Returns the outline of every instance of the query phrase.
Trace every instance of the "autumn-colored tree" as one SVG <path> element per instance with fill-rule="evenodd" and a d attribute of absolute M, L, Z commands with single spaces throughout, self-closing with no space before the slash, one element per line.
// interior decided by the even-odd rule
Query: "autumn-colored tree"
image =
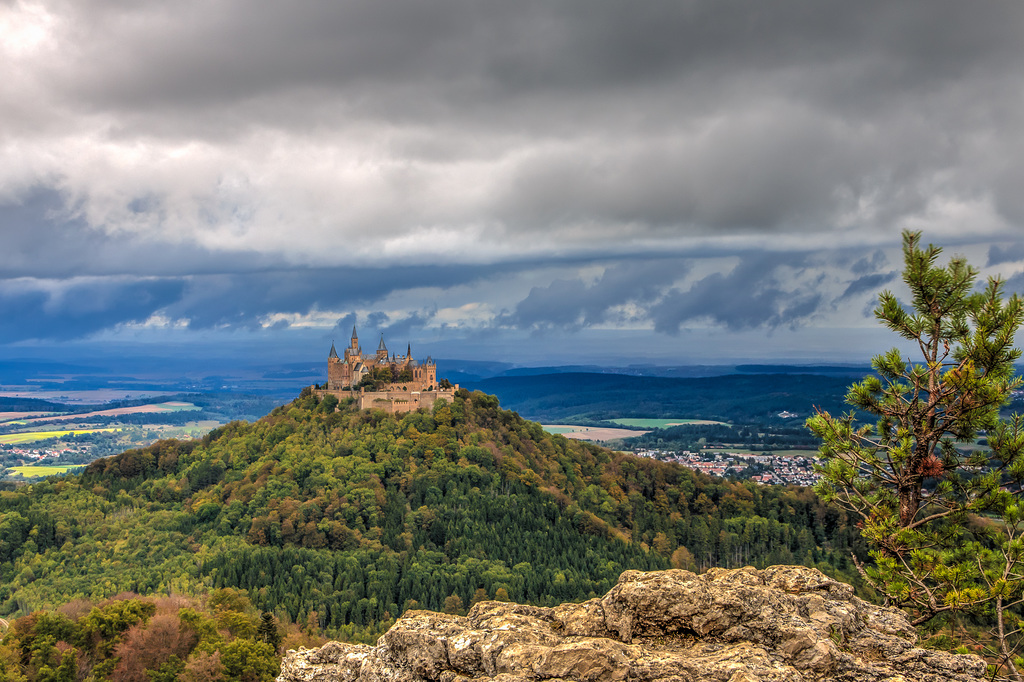
<path fill-rule="evenodd" d="M 148 682 L 147 671 L 156 671 L 165 663 L 174 657 L 181 661 L 187 658 L 198 639 L 195 633 L 183 627 L 178 615 L 171 613 L 158 613 L 149 619 L 146 624 L 136 624 L 126 632 L 121 643 L 117 645 L 115 653 L 119 661 L 111 676 L 111 682 Z"/>
<path fill-rule="evenodd" d="M 224 678 L 224 667 L 220 660 L 220 651 L 215 651 L 211 653 L 207 652 L 197 651 L 186 662 L 178 678 L 183 682 L 221 682 Z"/>
<path fill-rule="evenodd" d="M 457 594 L 453 594 L 445 598 L 444 603 L 444 612 L 450 614 L 460 614 L 463 610 L 463 601 Z"/>
<path fill-rule="evenodd" d="M 673 568 L 691 570 L 695 569 L 695 562 L 692 553 L 685 547 L 679 547 L 672 553 L 671 560 Z"/>

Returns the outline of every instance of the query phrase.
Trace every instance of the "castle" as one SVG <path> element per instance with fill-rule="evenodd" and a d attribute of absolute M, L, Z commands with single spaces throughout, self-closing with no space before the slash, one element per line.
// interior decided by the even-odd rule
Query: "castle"
<path fill-rule="evenodd" d="M 339 398 L 352 397 L 358 400 L 360 409 L 373 408 L 393 413 L 413 411 L 421 407 L 431 408 L 439 397 L 451 401 L 459 387 L 444 380 L 438 381 L 436 364 L 429 356 L 422 364 L 413 358 L 410 344 L 405 355 L 389 354 L 382 335 L 376 353 L 364 355 L 359 344 L 356 328 L 353 327 L 350 345 L 340 357 L 333 342 L 328 356 L 327 381 L 323 388 L 316 388 L 315 392 L 322 397 L 330 393 Z"/>

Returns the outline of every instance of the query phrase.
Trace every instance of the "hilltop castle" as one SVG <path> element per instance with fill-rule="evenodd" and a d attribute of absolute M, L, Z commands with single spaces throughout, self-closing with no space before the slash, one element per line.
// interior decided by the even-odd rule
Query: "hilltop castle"
<path fill-rule="evenodd" d="M 333 342 L 328 357 L 328 378 L 324 388 L 315 390 L 322 397 L 330 393 L 339 398 L 350 397 L 358 399 L 360 408 L 381 409 L 392 413 L 412 411 L 422 407 L 431 408 L 437 399 L 444 398 L 451 401 L 458 386 L 453 386 L 442 379 L 439 386 L 436 364 L 429 356 L 422 364 L 413 358 L 410 344 L 405 355 L 389 353 L 382 334 L 376 353 L 364 355 L 359 344 L 356 328 L 353 327 L 350 345 L 339 355 Z M 366 384 L 375 384 L 375 390 L 366 390 Z"/>
<path fill-rule="evenodd" d="M 388 369 L 397 377 L 403 377 L 400 383 L 414 390 L 429 390 L 437 383 L 436 374 L 436 365 L 429 356 L 422 365 L 412 358 L 410 343 L 406 355 L 390 355 L 382 336 L 375 354 L 364 356 L 360 347 L 356 329 L 353 327 L 351 345 L 343 350 L 343 357 L 339 357 L 333 342 L 328 358 L 328 380 L 327 389 L 332 390 L 343 390 L 355 388 L 365 377 L 374 374 L 374 370 Z"/>

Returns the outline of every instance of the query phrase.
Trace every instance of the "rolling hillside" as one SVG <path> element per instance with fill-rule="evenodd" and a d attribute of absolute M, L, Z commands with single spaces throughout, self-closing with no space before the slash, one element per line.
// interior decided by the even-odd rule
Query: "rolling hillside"
<path fill-rule="evenodd" d="M 857 537 L 841 512 L 823 507 L 809 490 L 760 487 L 708 478 L 675 465 L 636 458 L 545 433 L 538 425 L 499 407 L 496 397 L 461 390 L 454 403 L 395 417 L 305 395 L 254 423 L 233 422 L 198 441 L 166 441 L 94 462 L 82 473 L 0 493 L 0 616 L 9 617 L 83 598 L 96 600 L 123 592 L 201 594 L 216 587 L 245 589 L 255 605 L 293 621 L 312 620 L 328 631 L 354 627 L 376 632 L 408 607 L 463 608 L 476 599 L 497 597 L 544 604 L 586 598 L 609 589 L 623 569 L 809 563 L 850 576 L 849 556 Z"/>

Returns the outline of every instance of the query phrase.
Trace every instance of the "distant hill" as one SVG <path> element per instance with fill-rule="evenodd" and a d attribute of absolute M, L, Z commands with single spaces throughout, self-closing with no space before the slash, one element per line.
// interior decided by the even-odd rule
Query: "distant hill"
<path fill-rule="evenodd" d="M 869 365 L 810 365 L 804 366 L 749 364 L 747 365 L 737 365 L 735 369 L 737 373 L 768 374 L 813 374 L 829 376 L 841 376 L 859 379 L 873 371 Z"/>
<path fill-rule="evenodd" d="M 815 405 L 836 414 L 848 410 L 843 400 L 852 380 L 847 376 L 831 376 L 816 374 L 733 374 L 715 377 L 689 378 L 650 377 L 587 373 L 560 373 L 532 376 L 496 377 L 469 384 L 469 388 L 498 396 L 503 406 L 518 412 L 525 417 L 543 422 L 559 422 L 572 419 L 663 418 L 696 418 L 727 421 L 767 420 L 783 411 L 809 417 Z"/>
<path fill-rule="evenodd" d="M 758 364 L 686 365 L 634 364 L 621 366 L 617 365 L 558 365 L 519 367 L 501 362 L 466 361 L 455 359 L 438 359 L 439 376 L 447 377 L 454 383 L 470 383 L 498 377 L 504 377 L 575 373 L 613 374 L 627 376 L 681 378 L 716 377 L 738 374 L 809 374 L 858 378 L 872 371 L 870 365 L 846 364 L 824 365 Z"/>

